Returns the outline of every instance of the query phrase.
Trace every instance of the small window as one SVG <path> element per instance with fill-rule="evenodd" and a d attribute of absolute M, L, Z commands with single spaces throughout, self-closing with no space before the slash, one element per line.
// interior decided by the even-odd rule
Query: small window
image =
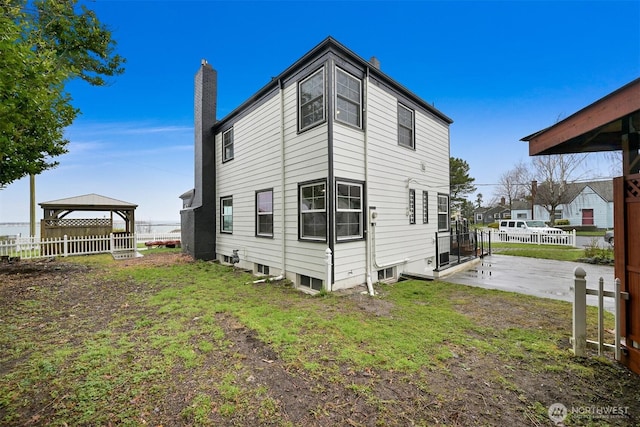
<path fill-rule="evenodd" d="M 415 210 L 415 190 L 410 188 L 409 193 L 409 222 L 410 224 L 414 224 L 416 223 Z"/>
<path fill-rule="evenodd" d="M 325 91 L 324 84 L 324 69 L 320 69 L 315 73 L 299 83 L 299 129 L 304 130 L 316 124 L 325 120 L 325 106 L 324 95 Z"/>
<path fill-rule="evenodd" d="M 438 231 L 449 231 L 449 196 L 440 194 L 438 196 Z"/>
<path fill-rule="evenodd" d="M 322 280 L 315 278 L 303 275 L 300 275 L 300 286 L 304 286 L 317 291 L 321 291 L 323 288 L 323 284 Z"/>
<path fill-rule="evenodd" d="M 428 224 L 428 193 L 427 191 L 423 191 L 422 195 L 423 199 L 422 198 L 423 218 L 423 224 Z"/>
<path fill-rule="evenodd" d="M 393 267 L 389 267 L 384 269 L 378 270 L 378 281 L 390 280 L 395 278 L 395 268 Z"/>
<path fill-rule="evenodd" d="M 233 127 L 223 133 L 222 139 L 223 141 L 223 146 L 222 150 L 223 154 L 223 162 L 229 161 L 234 158 L 234 138 Z"/>
<path fill-rule="evenodd" d="M 340 69 L 336 68 L 336 120 L 361 128 L 361 81 L 351 75 Z"/>
<path fill-rule="evenodd" d="M 415 148 L 414 139 L 414 111 L 399 103 L 398 104 L 397 114 L 398 118 L 398 144 L 405 147 L 413 149 Z"/>
<path fill-rule="evenodd" d="M 232 233 L 233 229 L 233 204 L 232 197 L 225 197 L 221 199 L 221 232 L 226 233 Z"/>
<path fill-rule="evenodd" d="M 256 235 L 258 236 L 273 237 L 273 190 L 264 190 L 256 192 Z"/>
<path fill-rule="evenodd" d="M 337 184 L 336 196 L 337 200 L 336 207 L 336 236 L 340 240 L 359 238 L 363 238 L 363 218 L 362 197 L 363 193 L 361 184 L 355 184 L 339 182 Z"/>
<path fill-rule="evenodd" d="M 320 183 L 301 185 L 299 190 L 300 200 L 299 214 L 300 236 L 303 239 L 318 240 L 325 241 L 327 234 L 326 195 L 326 187 L 324 182 Z"/>
<path fill-rule="evenodd" d="M 270 274 L 270 270 L 269 266 L 264 265 L 260 264 L 256 264 L 256 268 L 257 272 L 261 274 L 268 275 Z"/>

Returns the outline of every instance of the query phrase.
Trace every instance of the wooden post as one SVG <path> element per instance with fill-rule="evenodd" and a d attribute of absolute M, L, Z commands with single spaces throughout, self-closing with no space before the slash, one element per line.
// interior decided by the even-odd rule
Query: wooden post
<path fill-rule="evenodd" d="M 574 270 L 574 292 L 573 315 L 573 351 L 576 356 L 584 357 L 586 353 L 586 272 L 580 267 L 576 267 Z"/>

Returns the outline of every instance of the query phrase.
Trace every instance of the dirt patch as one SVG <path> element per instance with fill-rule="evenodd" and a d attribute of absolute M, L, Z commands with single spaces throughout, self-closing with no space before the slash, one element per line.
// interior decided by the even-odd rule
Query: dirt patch
<path fill-rule="evenodd" d="M 530 365 L 516 359 L 509 366 L 499 357 L 488 357 L 473 346 L 450 345 L 451 357 L 438 366 L 411 373 L 380 369 L 357 369 L 330 359 L 317 361 L 330 375 L 319 375 L 295 361 L 286 361 L 267 343 L 260 340 L 255 332 L 227 313 L 218 313 L 214 320 L 224 334 L 225 345 L 209 353 L 202 365 L 192 369 L 183 367 L 173 372 L 161 400 L 149 403 L 139 416 L 140 425 L 199 425 L 195 417 L 183 415 L 198 390 L 210 390 L 214 398 L 223 393 L 218 384 L 228 371 L 233 374 L 234 388 L 252 390 L 250 402 L 236 396 L 231 402 L 238 409 L 230 415 L 213 406 L 207 418 L 210 425 L 299 425 L 314 426 L 439 425 L 462 426 L 485 425 L 554 425 L 539 404 L 588 402 L 597 407 L 627 407 L 627 415 L 602 421 L 611 425 L 637 425 L 640 421 L 639 377 L 617 364 L 591 359 L 582 361 L 585 367 L 595 367 L 596 377 L 552 370 L 531 370 Z M 68 345 L 105 328 L 117 314 L 129 310 L 134 318 L 150 317 L 158 314 L 145 306 L 130 307 L 132 294 L 139 298 L 156 293 L 161 285 L 142 285 L 131 280 L 110 281 L 96 268 L 59 261 L 23 262 L 0 265 L 0 328 L 35 328 L 42 331 L 42 338 Z M 498 331 L 523 326 L 553 330 L 570 328 L 569 323 L 555 321 L 556 312 L 530 309 L 514 300 L 471 300 L 454 293 L 452 297 L 460 311 L 488 330 Z M 16 425 L 49 425 L 53 421 L 63 426 L 62 420 L 48 420 L 47 415 L 56 402 L 41 388 L 24 407 L 23 418 L 14 421 Z M 354 306 L 368 315 L 392 318 L 394 304 L 380 295 L 373 299 L 357 291 L 343 294 L 354 302 Z M 118 262 L 117 269 L 142 265 L 166 266 L 193 261 L 180 253 L 164 253 Z M 28 322 L 17 325 L 11 323 L 26 310 L 21 302 L 36 299 L 46 295 L 46 304 L 32 306 Z M 9 375 L 20 360 L 0 364 L 0 376 Z M 143 396 L 132 399 L 131 406 L 142 405 Z M 121 325 L 123 335 L 130 331 L 131 326 Z M 6 415 L 0 400 L 0 420 Z M 572 425 L 581 425 L 579 418 Z"/>

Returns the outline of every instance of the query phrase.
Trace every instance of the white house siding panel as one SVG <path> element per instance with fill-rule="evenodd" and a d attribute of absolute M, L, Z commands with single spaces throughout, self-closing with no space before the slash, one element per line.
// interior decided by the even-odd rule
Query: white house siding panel
<path fill-rule="evenodd" d="M 449 194 L 449 141 L 447 124 L 415 109 L 415 150 L 399 146 L 397 142 L 397 98 L 371 83 L 368 90 L 369 106 L 367 119 L 369 179 L 367 183 L 370 206 L 375 206 L 378 214 L 377 224 L 375 228 L 375 260 L 380 266 L 407 259 L 411 261 L 398 266 L 398 272 L 427 273 L 434 268 L 435 260 L 435 235 L 437 231 L 437 193 Z M 409 189 L 415 189 L 415 224 L 409 224 Z M 423 224 L 422 205 L 423 190 L 428 192 L 428 224 Z"/>
<path fill-rule="evenodd" d="M 218 196 L 216 214 L 217 254 L 230 256 L 236 248 L 241 259 L 239 266 L 253 270 L 255 262 L 269 266 L 273 271 L 282 265 L 281 249 L 282 235 L 281 219 L 283 214 L 281 207 L 282 193 L 280 166 L 280 108 L 279 97 L 275 96 L 246 116 L 241 118 L 233 124 L 234 140 L 234 158 L 222 164 L 222 134 L 216 135 L 217 191 Z M 273 188 L 274 234 L 273 238 L 255 237 L 255 191 Z M 220 233 L 220 197 L 233 196 L 233 234 Z"/>
<path fill-rule="evenodd" d="M 305 275 L 325 281 L 326 276 L 325 251 L 328 246 L 327 242 L 313 242 L 299 240 L 298 228 L 299 224 L 298 211 L 298 184 L 314 180 L 326 180 L 328 173 L 328 158 L 327 127 L 326 123 L 300 133 L 297 129 L 297 87 L 295 83 L 285 88 L 284 97 L 284 125 L 285 145 L 284 160 L 283 164 L 285 169 L 285 200 L 286 210 L 285 214 L 286 262 L 287 277 L 297 283 L 297 275 Z"/>

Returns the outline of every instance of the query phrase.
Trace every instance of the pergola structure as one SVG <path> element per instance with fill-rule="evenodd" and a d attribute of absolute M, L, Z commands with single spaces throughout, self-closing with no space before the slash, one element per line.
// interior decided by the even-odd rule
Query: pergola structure
<path fill-rule="evenodd" d="M 64 234 L 85 236 L 92 235 L 104 235 L 113 232 L 113 219 L 114 213 L 125 221 L 125 233 L 133 233 L 135 229 L 135 214 L 136 204 L 122 201 L 95 194 L 85 195 L 39 203 L 44 211 L 44 216 L 41 222 L 41 237 L 60 237 Z M 109 212 L 109 218 L 65 218 L 73 212 L 87 212 Z"/>
<path fill-rule="evenodd" d="M 608 151 L 622 150 L 622 176 L 613 179 L 614 190 L 615 276 L 621 280 L 621 291 L 629 293 L 629 299 L 621 301 L 621 318 L 622 328 L 621 335 L 625 337 L 625 346 L 622 362 L 640 375 L 640 77 L 552 126 L 523 138 L 529 145 L 530 156 L 569 153 Z"/>

